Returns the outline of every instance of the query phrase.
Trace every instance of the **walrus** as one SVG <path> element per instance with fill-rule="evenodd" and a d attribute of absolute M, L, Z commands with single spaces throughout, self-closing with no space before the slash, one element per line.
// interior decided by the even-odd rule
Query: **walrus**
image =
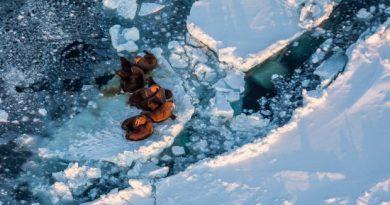
<path fill-rule="evenodd" d="M 157 109 L 159 107 L 167 101 L 165 100 L 172 98 L 173 95 L 171 91 L 163 88 L 157 85 L 153 85 L 148 88 L 146 88 L 138 90 L 131 95 L 129 99 L 129 104 L 145 111 L 153 111 Z"/>
<path fill-rule="evenodd" d="M 120 77 L 121 81 L 120 83 L 121 87 L 124 92 L 129 92 L 131 93 L 145 86 L 145 75 L 142 69 L 134 65 L 123 57 L 120 57 L 121 61 L 122 69 L 117 71 L 116 74 Z"/>
<path fill-rule="evenodd" d="M 154 130 L 152 121 L 146 116 L 144 115 L 138 115 L 127 119 L 122 123 L 121 127 L 126 131 L 126 136 L 125 134 L 126 139 L 133 141 L 139 141 L 145 139 L 150 136 L 153 132 Z"/>
<path fill-rule="evenodd" d="M 144 51 L 145 55 L 143 57 L 141 56 L 136 56 L 135 59 L 135 64 L 141 68 L 145 73 L 149 73 L 150 72 L 157 67 L 157 60 L 155 56 L 151 53 L 146 51 Z"/>
<path fill-rule="evenodd" d="M 159 107 L 155 111 L 151 112 L 149 111 L 141 113 L 142 114 L 147 116 L 155 123 L 162 122 L 170 118 L 175 121 L 176 117 L 173 113 L 174 106 L 174 102 L 172 101 L 167 101 Z"/>

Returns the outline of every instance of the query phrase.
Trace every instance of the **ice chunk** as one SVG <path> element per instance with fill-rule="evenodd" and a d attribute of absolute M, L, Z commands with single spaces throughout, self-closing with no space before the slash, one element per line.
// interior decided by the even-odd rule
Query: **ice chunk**
<path fill-rule="evenodd" d="M 335 2 L 331 0 L 310 0 L 312 1 L 307 1 L 301 11 L 299 19 L 301 28 L 310 29 L 316 26 L 317 26 L 329 17 L 334 8 L 335 4 Z"/>
<path fill-rule="evenodd" d="M 9 116 L 7 112 L 5 110 L 1 110 L 0 108 L 0 122 L 4 122 L 4 123 L 8 122 L 8 116 Z"/>
<path fill-rule="evenodd" d="M 78 163 L 69 163 L 68 168 L 61 172 L 54 173 L 52 174 L 53 178 L 59 182 L 63 183 L 65 185 L 71 190 L 73 194 L 78 195 L 84 192 L 91 184 L 91 180 L 100 178 L 101 176 L 101 172 L 100 168 L 96 168 L 84 166 L 79 167 Z"/>
<path fill-rule="evenodd" d="M 215 97 L 209 101 L 211 101 L 212 111 L 214 115 L 226 118 L 232 118 L 234 113 L 234 111 L 230 104 L 227 100 L 222 92 L 217 92 Z"/>
<path fill-rule="evenodd" d="M 43 116 L 46 116 L 47 114 L 47 113 L 46 109 L 42 108 L 41 107 L 38 111 L 39 114 Z"/>
<path fill-rule="evenodd" d="M 373 17 L 373 16 L 369 11 L 368 13 L 367 9 L 363 8 L 361 9 L 360 9 L 356 15 L 359 19 L 369 19 Z"/>
<path fill-rule="evenodd" d="M 139 32 L 137 28 L 133 27 L 129 29 L 123 29 L 123 31 L 120 30 L 122 29 L 120 25 L 115 25 L 110 28 L 109 32 L 110 34 L 113 47 L 119 52 L 125 51 L 130 52 L 134 52 L 138 51 L 138 46 L 133 42 L 139 39 Z"/>
<path fill-rule="evenodd" d="M 139 40 L 140 36 L 139 31 L 136 27 L 132 27 L 132 28 L 125 29 L 123 30 L 123 34 L 124 38 L 128 41 L 135 41 Z"/>
<path fill-rule="evenodd" d="M 217 75 L 213 69 L 212 69 L 208 66 L 204 64 L 197 64 L 194 69 L 194 73 L 197 77 L 199 81 L 201 81 L 212 82 L 217 76 Z"/>
<path fill-rule="evenodd" d="M 242 72 L 238 71 L 228 71 L 228 72 L 225 78 L 221 79 L 215 84 L 213 86 L 217 91 L 228 92 L 229 92 L 232 90 L 237 91 L 241 93 L 245 90 L 245 84 L 244 75 Z"/>
<path fill-rule="evenodd" d="M 171 149 L 172 153 L 177 156 L 179 156 L 185 154 L 185 151 L 183 147 L 179 146 L 173 146 Z"/>
<path fill-rule="evenodd" d="M 314 73 L 315 74 L 321 77 L 322 81 L 323 81 L 322 84 L 325 85 L 329 84 L 344 68 L 348 60 L 347 56 L 344 54 L 339 52 L 334 54 L 325 61 L 318 67 L 316 69 Z"/>
<path fill-rule="evenodd" d="M 65 204 L 69 203 L 73 201 L 73 197 L 71 192 L 68 186 L 61 182 L 56 182 L 50 187 L 49 194 L 52 204 Z"/>
<path fill-rule="evenodd" d="M 183 55 L 185 54 L 180 55 L 175 53 L 172 53 L 169 58 L 169 61 L 173 67 L 178 68 L 186 68 L 188 65 L 188 60 L 187 56 Z"/>
<path fill-rule="evenodd" d="M 268 119 L 264 119 L 259 113 L 255 113 L 250 115 L 248 115 L 241 113 L 243 114 L 238 115 L 231 119 L 230 124 L 230 128 L 236 131 L 247 132 L 252 132 L 255 130 L 259 130 L 259 129 L 263 128 L 269 124 L 269 120 Z"/>
<path fill-rule="evenodd" d="M 155 3 L 142 3 L 141 8 L 138 14 L 140 16 L 144 16 L 152 14 L 158 12 L 164 8 L 166 6 L 164 5 L 163 5 Z"/>
<path fill-rule="evenodd" d="M 159 178 L 166 177 L 169 171 L 169 168 L 167 167 L 163 167 L 152 171 L 148 173 L 148 177 L 151 178 Z"/>
<path fill-rule="evenodd" d="M 103 5 L 107 8 L 112 9 L 116 9 L 117 13 L 121 16 L 128 19 L 132 20 L 135 17 L 138 5 L 136 0 L 103 0 Z"/>

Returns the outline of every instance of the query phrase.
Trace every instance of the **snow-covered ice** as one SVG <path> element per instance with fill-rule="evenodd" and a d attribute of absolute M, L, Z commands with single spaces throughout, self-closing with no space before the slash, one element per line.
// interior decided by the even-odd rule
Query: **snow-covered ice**
<path fill-rule="evenodd" d="M 211 0 L 201 0 L 194 3 L 187 21 L 188 32 L 199 41 L 205 44 L 219 55 L 219 60 L 232 64 L 237 68 L 244 70 L 248 70 L 255 65 L 260 63 L 287 45 L 289 41 L 300 35 L 303 30 L 301 26 L 306 29 L 310 29 L 328 18 L 335 4 L 334 2 L 329 0 L 301 1 L 288 0 L 284 1 L 264 0 L 241 0 L 237 1 Z M 299 6 L 304 2 L 306 6 L 299 11 Z"/>
<path fill-rule="evenodd" d="M 217 201 L 222 204 L 359 204 L 388 204 L 390 194 L 389 190 L 390 168 L 388 161 L 390 141 L 390 130 L 388 126 L 390 111 L 389 107 L 390 73 L 390 19 L 373 35 L 357 43 L 348 55 L 350 60 L 344 73 L 325 91 L 317 91 L 316 95 L 305 93 L 306 104 L 296 111 L 290 123 L 272 132 L 265 138 L 244 146 L 230 153 L 212 160 L 201 162 L 176 175 L 165 179 L 157 184 L 157 204 L 212 204 Z"/>
<path fill-rule="evenodd" d="M 165 6 L 165 5 L 154 3 L 142 3 L 140 10 L 138 14 L 140 16 L 144 16 L 152 14 L 158 12 L 164 8 Z"/>
<path fill-rule="evenodd" d="M 110 204 L 117 205 L 134 204 L 139 205 L 149 205 L 154 204 L 155 200 L 152 195 L 152 186 L 148 183 L 144 181 L 134 180 L 129 180 L 129 184 L 131 187 L 120 191 L 116 190 L 112 190 L 109 194 L 101 196 L 98 200 L 92 202 L 84 203 L 84 205 L 106 205 Z"/>
<path fill-rule="evenodd" d="M 124 94 L 111 97 L 99 97 L 96 101 L 96 106 L 88 107 L 58 129 L 51 140 L 41 145 L 40 154 L 43 157 L 51 157 L 56 156 L 71 160 L 87 159 L 106 160 L 111 161 L 123 166 L 131 165 L 134 160 L 146 160 L 151 156 L 156 155 L 164 149 L 172 144 L 174 137 L 178 135 L 183 128 L 185 123 L 190 119 L 194 111 L 191 99 L 185 91 L 183 87 L 183 83 L 179 75 L 172 69 L 167 61 L 162 55 L 162 49 L 155 49 L 151 51 L 157 56 L 160 66 L 154 71 L 152 75 L 155 81 L 165 88 L 172 90 L 174 94 L 175 109 L 174 112 L 177 117 L 175 121 L 169 120 L 163 123 L 155 124 L 155 131 L 153 135 L 144 141 L 136 142 L 127 141 L 124 137 L 124 133 L 120 126 L 123 120 L 129 117 L 139 114 L 141 111 L 127 104 L 128 95 Z M 119 86 L 113 82 L 112 86 Z"/>

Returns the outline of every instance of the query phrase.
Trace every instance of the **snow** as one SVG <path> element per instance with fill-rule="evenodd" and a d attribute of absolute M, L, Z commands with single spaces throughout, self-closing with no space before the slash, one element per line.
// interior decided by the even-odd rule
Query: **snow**
<path fill-rule="evenodd" d="M 120 25 L 115 25 L 110 28 L 109 32 L 110 34 L 113 47 L 119 52 L 127 51 L 128 52 L 134 52 L 138 51 L 138 47 L 135 43 L 134 41 L 137 41 L 139 38 L 139 32 L 137 28 L 135 27 L 122 29 Z"/>
<path fill-rule="evenodd" d="M 103 0 L 103 6 L 109 9 L 113 9 L 117 11 L 118 15 L 122 16 L 124 18 L 128 19 L 133 20 L 136 14 L 137 8 L 138 7 L 137 2 L 136 0 Z"/>
<path fill-rule="evenodd" d="M 329 0 L 312 0 L 302 1 L 284 0 L 280 1 L 266 0 L 240 0 L 236 1 L 214 0 L 201 0 L 194 3 L 187 21 L 187 27 L 190 34 L 196 39 L 206 45 L 218 55 L 220 61 L 229 63 L 242 70 L 246 71 L 258 64 L 283 48 L 292 40 L 301 34 L 303 29 L 310 29 L 327 19 L 334 7 L 335 3 Z M 304 2 L 306 6 L 299 11 L 299 6 Z"/>
<path fill-rule="evenodd" d="M 213 204 L 217 202 L 221 204 L 381 204 L 389 204 L 390 174 L 388 163 L 390 140 L 390 130 L 387 124 L 390 119 L 389 99 L 390 81 L 390 62 L 388 58 L 390 50 L 390 19 L 376 33 L 365 40 L 361 40 L 347 53 L 350 60 L 344 73 L 324 91 L 305 92 L 305 105 L 301 108 L 297 109 L 290 123 L 273 131 L 265 138 L 244 146 L 232 152 L 208 161 L 202 161 L 188 168 L 183 172 L 165 179 L 156 184 L 156 196 L 157 204 Z"/>
<path fill-rule="evenodd" d="M 128 204 L 147 205 L 154 204 L 155 200 L 152 196 L 152 186 L 146 182 L 145 181 L 133 180 L 129 180 L 129 185 L 133 188 L 129 188 L 119 191 L 119 192 L 114 190 L 110 192 L 110 193 L 106 195 L 102 195 L 98 200 L 92 202 L 84 203 L 84 205 L 124 205 Z"/>
<path fill-rule="evenodd" d="M 0 122 L 4 122 L 4 123 L 8 122 L 8 117 L 9 117 L 7 112 L 5 110 L 1 110 L 0 108 Z"/>
<path fill-rule="evenodd" d="M 140 16 L 144 16 L 159 12 L 161 10 L 166 6 L 164 5 L 163 5 L 155 3 L 142 3 L 141 8 L 138 14 Z"/>

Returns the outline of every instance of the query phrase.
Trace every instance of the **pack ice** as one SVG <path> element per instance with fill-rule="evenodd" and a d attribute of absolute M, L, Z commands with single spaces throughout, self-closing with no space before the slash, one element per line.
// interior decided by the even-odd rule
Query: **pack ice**
<path fill-rule="evenodd" d="M 390 19 L 380 27 L 376 33 L 365 40 L 361 40 L 348 52 L 349 60 L 345 72 L 325 91 L 305 92 L 306 104 L 296 111 L 291 122 L 269 134 L 266 138 L 257 141 L 216 159 L 198 163 L 179 174 L 165 179 L 157 184 L 156 204 L 213 204 L 217 201 L 221 204 L 386 204 L 390 201 L 390 167 L 388 161 L 390 141 L 390 129 L 388 125 L 390 118 L 390 59 Z"/>

